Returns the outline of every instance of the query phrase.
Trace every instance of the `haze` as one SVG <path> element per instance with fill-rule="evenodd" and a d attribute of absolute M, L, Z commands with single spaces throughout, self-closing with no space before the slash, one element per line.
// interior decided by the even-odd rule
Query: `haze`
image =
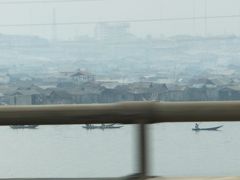
<path fill-rule="evenodd" d="M 239 35 L 240 29 L 240 17 L 226 18 L 208 19 L 206 22 L 205 19 L 195 19 L 194 17 L 219 16 L 238 15 L 240 14 L 240 1 L 236 0 L 181 0 L 109 0 L 99 0 L 93 1 L 89 0 L 76 2 L 46 3 L 22 3 L 4 4 L 6 1 L 1 0 L 0 3 L 0 33 L 5 34 L 15 34 L 36 35 L 48 38 L 52 37 L 53 26 L 26 26 L 22 27 L 8 26 L 2 26 L 2 25 L 25 24 L 54 23 L 85 22 L 130 20 L 149 19 L 189 17 L 193 17 L 191 20 L 140 22 L 130 23 L 131 27 L 130 32 L 138 36 L 145 36 L 149 34 L 155 37 L 166 36 L 170 36 L 179 34 L 194 35 L 215 35 L 232 34 Z M 88 24 L 56 26 L 56 30 L 58 39 L 63 39 L 72 40 L 79 36 L 86 35 L 94 36 L 93 35 L 95 24 Z M 21 0 L 15 1 L 13 2 L 22 2 Z M 55 12 L 55 19 L 54 16 L 54 10 Z"/>

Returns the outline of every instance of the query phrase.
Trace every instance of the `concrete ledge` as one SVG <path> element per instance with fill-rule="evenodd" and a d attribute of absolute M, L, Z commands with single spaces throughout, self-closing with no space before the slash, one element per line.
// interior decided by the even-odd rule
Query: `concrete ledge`
<path fill-rule="evenodd" d="M 136 179 L 135 180 L 140 179 L 136 177 L 131 177 L 125 176 L 127 177 L 110 178 L 5 178 L 3 179 L 10 180 L 132 180 Z M 148 178 L 145 180 L 240 180 L 240 175 L 239 177 L 235 176 L 237 177 L 162 177 Z M 0 180 L 2 179 L 4 178 L 0 178 Z"/>
<path fill-rule="evenodd" d="M 240 175 L 239 177 L 235 176 L 237 177 L 163 177 L 151 178 L 151 180 L 240 180 Z"/>

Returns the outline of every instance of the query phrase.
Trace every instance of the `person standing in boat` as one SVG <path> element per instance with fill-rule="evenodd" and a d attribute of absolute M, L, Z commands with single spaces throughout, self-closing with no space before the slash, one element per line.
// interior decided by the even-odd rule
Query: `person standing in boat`
<path fill-rule="evenodd" d="M 197 123 L 195 123 L 195 129 L 199 129 L 199 124 Z"/>

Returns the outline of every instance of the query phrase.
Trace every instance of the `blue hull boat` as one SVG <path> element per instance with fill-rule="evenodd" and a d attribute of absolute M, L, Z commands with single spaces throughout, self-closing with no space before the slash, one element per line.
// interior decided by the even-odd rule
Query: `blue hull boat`
<path fill-rule="evenodd" d="M 204 130 L 211 131 L 215 131 L 224 126 L 222 125 L 220 126 L 207 128 L 194 128 L 191 130 L 196 131 Z"/>

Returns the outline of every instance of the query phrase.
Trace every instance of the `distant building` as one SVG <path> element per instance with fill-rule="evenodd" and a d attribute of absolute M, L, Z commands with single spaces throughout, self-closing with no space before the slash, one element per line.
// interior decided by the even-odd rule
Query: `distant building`
<path fill-rule="evenodd" d="M 45 103 L 48 104 L 69 104 L 73 103 L 72 97 L 67 91 L 62 89 L 58 89 L 54 88 L 55 89 L 48 89 L 45 94 L 46 98 L 45 99 Z"/>
<path fill-rule="evenodd" d="M 66 87 L 73 87 L 78 86 L 83 83 L 90 82 L 95 82 L 95 75 L 87 71 L 78 69 L 77 71 L 65 72 L 60 72 L 60 73 L 57 77 L 57 87 L 61 88 Z"/>
<path fill-rule="evenodd" d="M 80 71 L 76 71 L 78 72 L 72 74 L 71 77 L 73 81 L 77 83 L 88 82 L 95 81 L 95 75 L 92 74 L 88 72 L 79 70 Z"/>
<path fill-rule="evenodd" d="M 37 36 L 30 36 L 16 35 L 12 35 L 0 34 L 0 47 L 20 47 L 45 47 L 49 45 L 49 43 L 47 39 L 41 38 Z"/>
<path fill-rule="evenodd" d="M 11 94 L 11 96 L 9 98 L 9 104 L 12 105 L 32 105 L 32 95 L 34 94 L 29 93 L 31 94 L 21 92 L 17 92 L 13 94 Z"/>
<path fill-rule="evenodd" d="M 167 88 L 165 84 L 160 84 L 144 82 L 134 82 L 136 83 L 123 84 L 116 87 L 112 89 L 106 89 L 102 92 L 101 97 L 101 102 L 105 102 L 112 103 L 110 102 L 129 101 L 156 101 L 160 99 L 161 94 L 167 92 Z"/>
<path fill-rule="evenodd" d="M 220 91 L 218 93 L 219 99 L 220 100 L 224 101 L 229 100 L 240 100 L 240 87 L 238 86 L 227 86 L 229 87 L 224 87 L 218 90 Z"/>
<path fill-rule="evenodd" d="M 42 92 L 43 90 L 37 86 L 33 85 L 29 87 L 23 87 L 25 88 L 20 87 L 14 90 L 11 91 L 13 92 L 8 92 L 5 94 L 8 98 L 8 103 L 11 105 L 30 105 L 43 104 L 44 102 L 44 98 L 42 94 Z"/>
<path fill-rule="evenodd" d="M 96 25 L 95 32 L 95 38 L 98 40 L 119 40 L 126 39 L 127 36 L 128 38 L 130 34 L 129 31 L 129 24 L 127 23 L 100 23 Z"/>
<path fill-rule="evenodd" d="M 216 84 L 211 80 L 207 78 L 200 78 L 196 79 L 191 79 L 189 85 L 193 87 L 194 88 L 210 87 L 216 87 Z"/>

